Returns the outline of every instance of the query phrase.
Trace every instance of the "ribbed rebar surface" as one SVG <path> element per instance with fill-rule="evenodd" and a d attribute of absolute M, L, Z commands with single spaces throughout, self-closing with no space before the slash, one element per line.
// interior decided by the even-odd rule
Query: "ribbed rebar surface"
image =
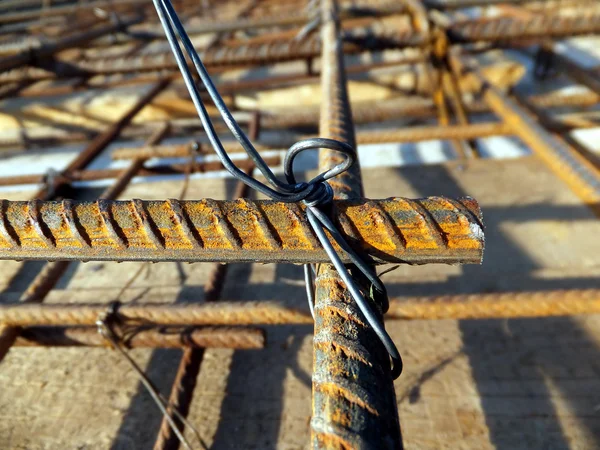
<path fill-rule="evenodd" d="M 318 266 L 315 282 L 315 321 L 313 351 L 311 442 L 313 449 L 397 449 L 402 447 L 401 437 L 394 390 L 391 374 L 388 354 L 360 311 L 335 268 L 328 263 Z M 336 0 L 322 0 L 321 5 L 322 72 L 321 76 L 322 100 L 320 119 L 320 136 L 342 141 L 356 148 L 353 122 L 347 90 Z M 363 197 L 360 175 L 360 167 L 356 163 L 350 170 L 330 181 L 336 198 L 349 199 Z M 343 158 L 338 152 L 322 149 L 319 155 L 319 170 L 327 170 L 341 162 Z M 373 217 L 366 214 L 363 219 Z"/>
<path fill-rule="evenodd" d="M 533 292 L 478 293 L 427 297 L 411 297 L 391 299 L 386 318 L 396 320 L 487 319 L 567 316 L 572 315 L 600 313 L 600 289 L 574 289 Z M 121 305 L 118 316 L 126 323 L 135 324 L 141 322 L 146 324 L 200 326 L 228 326 L 286 324 L 304 324 L 313 323 L 308 311 L 294 309 L 283 303 L 266 302 L 222 302 L 211 304 L 173 304 Z M 0 305 L 0 324 L 29 327 L 38 326 L 93 326 L 99 315 L 106 311 L 106 304 L 75 304 L 24 305 Z M 332 314 L 353 314 L 357 309 L 339 310 L 343 303 L 331 300 L 327 306 Z M 320 340 L 319 346 L 335 345 L 326 341 Z"/>
<path fill-rule="evenodd" d="M 251 329 L 236 327 L 203 327 L 195 329 L 147 329 L 133 330 L 123 336 L 122 344 L 129 348 L 181 348 L 185 347 L 208 348 L 258 349 L 264 347 L 264 331 L 257 329 Z M 16 341 L 14 345 L 19 346 L 76 346 L 111 347 L 110 343 L 98 332 L 96 327 L 30 327 L 21 330 L 21 335 Z"/>
<path fill-rule="evenodd" d="M 223 201 L 205 199 L 198 201 L 143 201 L 139 200 L 82 202 L 0 201 L 0 258 L 20 260 L 31 259 L 54 260 L 107 260 L 208 261 L 221 262 L 244 261 L 277 262 L 327 262 L 327 256 L 311 230 L 302 207 L 296 204 L 249 200 Z M 483 234 L 480 213 L 476 202 L 469 198 L 454 200 L 438 197 L 417 200 L 404 199 L 339 201 L 335 203 L 337 221 L 352 246 L 375 261 L 419 263 L 439 262 L 454 263 L 480 263 L 483 247 Z"/>

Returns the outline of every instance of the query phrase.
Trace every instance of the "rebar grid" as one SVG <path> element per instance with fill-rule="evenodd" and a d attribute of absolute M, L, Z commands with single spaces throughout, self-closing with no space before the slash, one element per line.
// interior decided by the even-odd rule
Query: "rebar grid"
<path fill-rule="evenodd" d="M 469 57 L 483 51 L 541 43 L 546 52 L 555 53 L 553 38 L 599 33 L 599 12 L 594 2 L 563 1 L 551 8 L 519 1 L 519 14 L 456 21 L 451 11 L 497 3 L 478 0 L 377 2 L 366 7 L 358 2 L 342 2 L 340 14 L 335 14 L 334 1 L 322 1 L 320 11 L 303 9 L 302 1 L 283 6 L 264 1 L 212 6 L 215 19 L 197 22 L 188 30 L 196 35 L 218 33 L 201 52 L 204 62 L 219 72 L 285 61 L 307 60 L 306 73 L 223 84 L 224 93 L 254 92 L 321 79 L 323 96 L 319 136 L 336 138 L 352 145 L 454 139 L 464 149 L 464 140 L 478 140 L 488 136 L 517 135 L 592 208 L 598 208 L 598 167 L 591 153 L 563 135 L 572 128 L 595 126 L 593 112 L 549 112 L 544 109 L 585 108 L 599 103 L 597 75 L 556 54 L 554 59 L 566 74 L 592 91 L 585 94 L 530 96 L 508 94 Z M 0 360 L 12 345 L 97 346 L 104 342 L 90 329 L 107 305 L 40 305 L 69 265 L 61 259 L 83 260 L 284 261 L 321 263 L 328 261 L 307 227 L 301 207 L 258 202 L 98 202 L 80 203 L 65 200 L 55 203 L 3 202 L 0 218 L 0 256 L 12 259 L 52 259 L 21 298 L 22 305 L 0 306 Z M 7 99 L 84 92 L 100 74 L 116 74 L 119 78 L 98 84 L 99 90 L 125 84 L 156 83 L 131 109 L 100 133 L 66 169 L 52 176 L 26 175 L 0 178 L 0 184 L 42 184 L 36 199 L 74 195 L 73 182 L 116 178 L 103 197 L 116 198 L 136 176 L 182 174 L 223 168 L 217 161 L 147 164 L 150 158 L 188 158 L 198 145 L 158 145 L 162 139 L 198 129 L 173 116 L 141 147 L 113 152 L 113 157 L 133 160 L 126 170 L 88 168 L 118 137 L 149 136 L 150 126 L 130 126 L 142 109 L 165 91 L 177 92 L 174 58 L 163 50 L 149 47 L 161 39 L 149 4 L 132 0 L 117 5 L 101 1 L 0 15 L 6 39 L 0 40 L 0 97 Z M 314 352 L 312 448 L 400 448 L 402 444 L 392 383 L 387 372 L 387 356 L 363 321 L 334 270 L 322 263 L 318 270 Z M 419 201 L 399 200 L 336 203 L 338 222 L 352 245 L 368 251 L 373 262 L 479 262 L 483 249 L 482 223 L 475 201 L 432 198 Z M 129 346 L 185 347 L 171 395 L 172 405 L 187 413 L 202 359 L 202 347 L 258 348 L 264 345 L 262 330 L 238 328 L 245 325 L 313 323 L 306 310 L 273 302 L 219 303 L 212 304 L 120 306 L 119 315 L 128 323 L 202 327 L 188 332 L 176 327 L 169 335 L 155 329 L 141 329 L 130 339 Z M 502 293 L 392 299 L 386 319 L 474 319 L 559 316 L 600 312 L 597 289 L 524 293 Z M 411 61 L 426 65 L 440 82 L 429 87 L 440 94 L 434 101 L 418 96 L 351 107 L 346 92 L 346 72 L 371 74 L 378 64 L 344 71 L 344 54 L 368 54 L 409 47 L 418 49 Z M 260 111 L 252 139 L 256 142 L 262 130 L 316 126 L 318 114 L 314 108 L 289 112 Z M 440 109 L 444 126 L 413 126 L 354 132 L 353 124 L 408 118 L 425 121 Z M 0 147 L 88 140 L 90 131 L 75 131 L 29 139 L 26 128 L 13 142 L 0 136 Z M 331 181 L 338 197 L 363 198 L 357 169 Z M 166 421 L 162 424 L 155 449 L 179 447 Z M 296 33 L 318 12 L 321 17 L 320 30 L 295 41 Z M 373 26 L 373 19 L 409 15 L 409 26 Z M 286 147 L 302 137 L 304 130 L 277 143 L 265 142 L 261 151 Z M 183 17 L 210 13 L 194 2 L 182 2 Z M 502 122 L 472 122 L 475 115 L 493 111 Z M 38 80 L 78 81 L 71 85 L 35 87 Z M 456 81 L 469 71 L 479 85 L 474 89 Z M 335 163 L 337 154 L 321 151 L 321 168 Z M 212 278 L 221 279 L 226 269 L 217 263 Z M 104 18 L 94 16 L 93 6 L 107 7 Z M 249 170 L 253 163 L 242 159 L 238 166 Z M 76 17 L 81 26 L 70 28 L 67 21 Z M 311 65 L 320 56 L 320 76 Z M 201 139 L 200 154 L 211 153 Z M 279 156 L 268 160 L 268 165 L 279 165 Z M 239 36 L 249 29 L 256 36 Z M 36 33 L 25 41 L 23 32 Z M 338 22 L 346 20 L 343 32 Z M 281 230 L 295 230 L 284 236 Z"/>

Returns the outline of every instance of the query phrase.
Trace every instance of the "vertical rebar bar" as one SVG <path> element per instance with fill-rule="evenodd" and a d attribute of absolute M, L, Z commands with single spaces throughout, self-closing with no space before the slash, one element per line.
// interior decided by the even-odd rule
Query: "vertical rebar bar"
<path fill-rule="evenodd" d="M 168 410 L 179 429 L 183 431 L 183 422 L 173 413 L 175 408 L 181 417 L 187 417 L 197 379 L 204 355 L 204 348 L 188 348 L 183 351 L 169 398 Z M 204 297 L 205 302 L 213 302 L 219 300 L 229 266 L 218 263 L 214 263 L 205 286 Z M 177 450 L 180 446 L 180 442 L 166 417 L 162 421 L 156 441 L 154 445 L 154 450 Z M 242 198 L 247 196 L 249 188 L 244 182 L 239 182 L 233 198 Z M 253 167 L 246 172 L 251 175 Z"/>
<path fill-rule="evenodd" d="M 366 326 L 363 316 L 353 300 L 340 276 L 331 265 L 323 264 L 318 267 L 315 283 L 316 291 L 313 366 L 311 440 L 313 448 L 343 448 L 347 449 L 364 448 L 393 449 L 402 448 L 401 437 L 395 396 L 388 355 L 373 330 Z M 348 97 L 336 0 L 323 0 L 321 4 L 322 73 L 321 82 L 323 94 L 320 123 L 320 136 L 345 142 L 356 148 L 354 130 Z M 330 182 L 336 197 L 344 199 L 362 197 L 360 169 L 357 163 L 353 168 Z M 320 170 L 326 170 L 339 163 L 342 156 L 333 151 L 321 149 L 319 157 Z"/>

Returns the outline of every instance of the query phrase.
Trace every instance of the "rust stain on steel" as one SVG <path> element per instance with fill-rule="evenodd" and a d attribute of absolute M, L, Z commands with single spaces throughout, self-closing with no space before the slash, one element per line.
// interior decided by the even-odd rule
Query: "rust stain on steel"
<path fill-rule="evenodd" d="M 600 313 L 600 289 L 590 289 L 588 290 L 563 290 L 551 291 L 491 293 L 456 295 L 433 297 L 414 297 L 403 299 L 397 299 L 390 301 L 390 307 L 387 316 L 398 319 L 422 320 L 451 319 L 481 319 L 506 318 L 545 317 Z"/>
<path fill-rule="evenodd" d="M 311 443 L 313 449 L 402 448 L 402 443 L 393 384 L 389 368 L 389 356 L 371 327 L 367 326 L 361 313 L 339 274 L 331 264 L 320 264 L 315 281 L 315 322 L 313 352 Z M 321 137 L 336 139 L 356 148 L 356 141 L 347 87 L 338 15 L 338 6 L 336 0 L 322 0 L 321 5 L 321 38 L 323 42 L 321 60 L 321 86 L 324 98 L 321 105 L 319 133 Z M 418 220 L 402 232 L 378 238 L 373 248 L 377 253 L 399 245 L 408 248 L 414 244 L 420 251 L 435 252 L 428 239 L 412 242 L 419 230 L 434 224 L 420 204 L 406 210 L 407 204 L 396 204 L 392 209 L 375 207 L 375 203 L 366 202 L 355 211 L 360 227 L 351 226 L 351 211 L 338 208 L 340 228 L 352 244 L 367 238 L 367 234 L 391 227 L 400 216 Z M 359 166 L 357 162 L 351 169 L 329 181 L 336 199 L 356 199 L 363 196 Z M 344 160 L 339 153 L 322 148 L 319 153 L 319 170 L 327 170 Z M 439 245 L 444 243 L 444 238 L 439 235 L 433 240 Z M 348 204 L 360 205 L 360 200 L 350 200 Z"/>
<path fill-rule="evenodd" d="M 442 126 L 431 126 L 409 127 L 397 130 L 386 130 L 366 131 L 357 133 L 356 138 L 357 145 L 368 144 L 427 141 L 441 139 L 471 139 L 512 134 L 512 129 L 508 124 L 493 122 L 488 123 Z M 197 142 L 191 142 L 187 144 L 164 145 L 141 147 L 128 147 L 115 150 L 111 156 L 113 160 L 120 160 L 181 157 L 189 156 L 191 152 L 196 150 Z M 293 137 L 270 145 L 253 144 L 257 150 L 262 151 L 274 150 L 288 147 L 304 137 L 297 138 Z M 237 143 L 224 143 L 225 150 L 229 153 L 244 152 L 243 148 Z M 212 153 L 212 147 L 207 143 L 200 147 L 199 152 Z"/>
<path fill-rule="evenodd" d="M 202 304 L 120 305 L 118 312 L 121 322 L 135 324 L 141 321 L 145 324 L 174 325 L 234 325 L 287 324 L 291 323 L 306 324 L 312 323 L 312 318 L 307 312 L 291 308 L 272 302 L 211 302 Z M 44 305 L 25 304 L 21 305 L 0 305 L 0 324 L 15 326 L 73 326 L 77 325 L 94 326 L 99 315 L 106 311 L 106 304 L 50 304 Z"/>
<path fill-rule="evenodd" d="M 443 296 L 395 298 L 390 300 L 390 308 L 385 317 L 389 320 L 491 319 L 501 318 L 550 317 L 600 313 L 600 289 L 575 289 L 548 291 L 463 294 Z M 126 324 L 143 324 L 194 326 L 241 326 L 289 324 L 311 324 L 312 319 L 308 311 L 295 309 L 282 303 L 264 301 L 260 302 L 221 302 L 202 304 L 172 304 L 120 305 L 119 317 Z M 106 304 L 20 304 L 0 306 L 0 324 L 7 326 L 93 326 L 99 315 L 106 311 Z M 370 363 L 357 343 L 358 331 L 366 329 L 357 308 L 345 304 L 337 294 L 322 306 L 322 317 L 339 333 L 345 328 L 355 338 L 351 341 L 337 338 L 332 340 L 323 335 L 315 335 L 315 346 L 323 350 L 337 354 L 344 359 L 358 362 L 367 367 Z M 343 365 L 337 365 L 331 373 L 336 376 L 351 374 Z M 334 277 L 321 281 L 325 288 L 331 288 L 335 282 Z"/>
<path fill-rule="evenodd" d="M 184 347 L 203 348 L 259 349 L 264 347 L 265 339 L 263 330 L 235 327 L 203 327 L 194 329 L 169 328 L 129 330 L 124 335 L 122 343 L 129 348 L 180 348 Z M 14 346 L 77 346 L 110 347 L 105 338 L 99 334 L 95 327 L 30 327 L 21 330 L 21 335 L 15 342 Z"/>
<path fill-rule="evenodd" d="M 95 170 L 77 170 L 70 172 L 67 176 L 59 174 L 55 179 L 57 184 L 64 183 L 64 184 L 71 183 L 75 181 L 90 181 L 117 178 L 122 175 L 122 169 L 97 169 Z M 188 163 L 182 164 L 161 164 L 148 167 L 141 166 L 136 176 L 152 176 L 181 175 L 186 173 L 191 169 Z M 36 174 L 34 175 L 21 175 L 0 177 L 0 186 L 30 184 L 39 184 L 44 182 L 45 175 Z M 208 161 L 206 162 L 197 162 L 192 166 L 193 173 L 200 173 L 212 171 L 226 170 L 220 161 Z M 236 160 L 236 165 L 243 170 L 253 166 L 254 164 L 250 159 L 243 159 L 241 160 Z M 280 164 L 281 160 L 279 156 L 264 158 L 266 164 L 270 166 L 276 166 Z"/>
<path fill-rule="evenodd" d="M 546 39 L 550 37 L 572 36 L 597 33 L 600 29 L 600 13 L 593 12 L 570 16 L 551 14 L 537 14 L 532 19 L 524 20 L 504 17 L 484 21 L 478 20 L 454 24 L 447 30 L 452 41 L 460 42 L 493 41 L 497 43 L 505 42 L 514 44 L 514 41 L 536 38 Z"/>
<path fill-rule="evenodd" d="M 302 206 L 268 201 L 219 201 L 205 199 L 197 201 L 162 200 L 158 201 L 114 201 L 100 200 L 93 202 L 46 202 L 0 201 L 0 259 L 84 260 L 143 260 L 196 261 L 327 262 L 327 256 L 310 229 Z M 355 200 L 334 202 L 336 220 L 352 246 L 376 262 L 428 263 L 433 262 L 458 263 L 480 263 L 484 242 L 481 214 L 475 199 L 467 198 L 452 200 L 440 196 L 416 200 L 397 198 L 382 200 Z"/>

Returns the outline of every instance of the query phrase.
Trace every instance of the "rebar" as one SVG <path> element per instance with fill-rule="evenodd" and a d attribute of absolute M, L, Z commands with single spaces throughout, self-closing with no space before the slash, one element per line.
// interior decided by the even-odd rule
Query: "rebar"
<path fill-rule="evenodd" d="M 497 46 L 503 43 L 514 44 L 514 41 L 521 40 L 542 39 L 591 34 L 600 32 L 600 14 L 596 11 L 590 13 L 573 16 L 562 16 L 554 14 L 539 14 L 528 20 L 517 20 L 513 18 L 502 18 L 485 21 L 475 21 L 453 24 L 448 30 L 448 35 L 451 41 L 464 43 L 469 42 L 485 42 L 494 41 Z"/>
<path fill-rule="evenodd" d="M 386 316 L 394 319 L 419 320 L 430 320 L 453 319 L 463 320 L 474 319 L 500 319 L 566 316 L 585 314 L 600 314 L 600 289 L 581 289 L 548 291 L 492 293 L 484 293 L 440 296 L 436 297 L 414 297 L 391 300 L 390 307 Z"/>
<path fill-rule="evenodd" d="M 367 325 L 363 315 L 339 274 L 331 264 L 322 264 L 317 267 L 315 286 L 312 394 L 311 443 L 313 449 L 332 448 L 402 448 L 402 443 L 388 353 L 371 327 Z M 348 94 L 339 26 L 338 9 L 336 0 L 322 0 L 321 15 L 322 64 L 321 85 L 323 96 L 321 107 L 319 133 L 321 137 L 335 139 L 356 148 L 354 130 Z M 349 199 L 363 197 L 359 165 L 355 164 L 352 168 L 329 182 L 336 198 Z M 334 151 L 321 149 L 319 156 L 319 169 L 327 170 L 340 163 L 342 157 Z"/>
<path fill-rule="evenodd" d="M 396 130 L 377 130 L 360 132 L 356 133 L 356 143 L 359 145 L 389 143 L 401 143 L 448 139 L 468 139 L 483 138 L 491 136 L 504 136 L 512 133 L 512 128 L 504 123 L 496 123 L 492 122 L 462 125 L 409 127 Z M 197 141 L 186 144 L 167 145 L 144 147 L 127 147 L 115 150 L 111 155 L 113 160 L 127 160 L 141 158 L 165 158 L 184 157 L 189 155 L 191 150 L 198 147 Z M 288 139 L 268 145 L 264 144 L 254 144 L 258 151 L 265 151 L 284 148 L 288 147 L 304 137 L 293 136 Z M 235 143 L 223 143 L 226 151 L 232 153 L 244 151 L 236 141 Z M 199 147 L 198 151 L 208 153 L 213 152 L 208 143 Z"/>
<path fill-rule="evenodd" d="M 600 313 L 600 289 L 573 289 L 526 292 L 478 293 L 423 297 L 405 297 L 390 299 L 389 309 L 385 316 L 387 320 L 456 320 L 549 317 L 569 316 Z M 202 326 L 223 327 L 269 325 L 300 325 L 313 323 L 310 313 L 285 303 L 267 301 L 251 302 L 222 302 L 211 303 L 165 304 L 158 303 L 146 304 L 121 304 L 118 309 L 118 318 L 125 324 L 151 326 Z M 99 315 L 106 311 L 107 304 L 72 303 L 68 304 L 32 304 L 0 305 L 0 325 L 28 327 L 51 326 L 93 326 Z"/>
<path fill-rule="evenodd" d="M 200 349 L 187 349 L 183 352 L 174 380 L 169 398 L 169 413 L 178 428 L 183 431 L 184 424 L 180 417 L 187 417 L 196 383 L 204 356 L 204 351 Z M 229 266 L 221 264 L 213 264 L 204 288 L 204 302 L 216 302 L 220 298 Z M 153 450 L 177 450 L 180 443 L 169 422 L 168 418 L 164 417 Z M 238 182 L 233 198 L 242 198 L 247 196 L 250 187 L 242 182 Z M 245 172 L 250 176 L 254 172 L 252 167 Z M 175 408 L 179 414 L 173 414 Z"/>
<path fill-rule="evenodd" d="M 0 201 L 0 259 L 152 261 L 201 261 L 224 262 L 243 261 L 312 263 L 328 261 L 327 255 L 310 229 L 303 206 L 269 201 L 219 201 L 206 199 L 198 201 L 110 201 L 78 202 Z M 476 202 L 469 198 L 451 200 L 440 196 L 417 200 L 404 199 L 337 201 L 334 205 L 336 210 L 335 221 L 352 247 L 375 263 L 392 262 L 415 263 L 480 263 L 484 244 L 480 212 Z"/>
<path fill-rule="evenodd" d="M 89 181 L 113 179 L 122 175 L 122 170 L 118 169 L 73 170 L 66 175 L 60 173 L 55 176 L 54 180 L 57 185 Z M 163 163 L 161 164 L 154 164 L 140 167 L 136 175 L 146 177 L 178 175 L 185 174 L 189 169 L 189 165 L 180 163 L 168 164 Z M 47 175 L 41 174 L 33 175 L 19 175 L 0 177 L 0 186 L 35 184 L 40 184 L 44 183 Z M 206 162 L 197 162 L 193 165 L 191 173 L 199 173 L 224 170 L 224 167 L 220 161 L 208 161 Z M 244 159 L 235 161 L 243 171 L 254 165 L 252 161 L 248 159 Z M 277 167 L 281 162 L 281 158 L 277 156 L 265 158 L 266 163 Z"/>
<path fill-rule="evenodd" d="M 237 327 L 203 327 L 190 329 L 186 328 L 162 328 L 144 329 L 143 327 L 139 330 L 129 330 L 123 339 L 122 344 L 129 348 L 219 348 L 246 349 L 259 349 L 264 347 L 264 334 L 263 330 Z M 95 327 L 29 327 L 20 330 L 20 334 L 13 346 L 44 347 L 84 346 L 89 347 L 110 347 L 110 345 Z"/>
<path fill-rule="evenodd" d="M 205 50 L 200 56 L 206 66 L 249 65 L 255 65 L 311 58 L 319 56 L 321 49 L 320 40 L 314 36 L 310 36 L 300 42 L 292 39 L 231 47 L 217 47 Z M 174 56 L 169 52 L 144 55 L 128 57 L 87 60 L 64 61 L 55 63 L 52 71 L 59 76 L 75 76 L 84 73 L 88 73 L 97 75 L 102 74 L 126 73 L 163 70 L 175 70 L 177 66 Z M 394 48 L 420 47 L 425 44 L 424 38 L 409 31 L 404 32 L 385 30 L 379 32 L 355 36 L 352 41 L 344 43 L 345 53 L 359 53 L 364 51 L 376 49 L 380 50 Z M 6 68 L 13 68 L 18 66 L 14 64 Z"/>
<path fill-rule="evenodd" d="M 63 50 L 80 45 L 86 42 L 127 27 L 135 24 L 141 22 L 142 16 L 126 17 L 117 23 L 113 23 L 101 26 L 95 29 L 87 30 L 81 33 L 69 36 L 54 42 L 50 42 L 7 57 L 0 58 L 0 72 L 16 68 L 28 64 L 33 64 L 38 63 L 42 60 L 46 59 Z"/>
<path fill-rule="evenodd" d="M 206 303 L 156 305 L 122 304 L 117 308 L 120 323 L 138 325 L 147 325 L 220 326 L 269 325 L 297 323 L 312 323 L 312 318 L 306 312 L 272 302 L 210 302 Z M 31 304 L 15 305 L 0 305 L 0 324 L 11 326 L 94 326 L 100 315 L 107 311 L 107 304 L 61 304 L 53 303 L 44 305 Z"/>

